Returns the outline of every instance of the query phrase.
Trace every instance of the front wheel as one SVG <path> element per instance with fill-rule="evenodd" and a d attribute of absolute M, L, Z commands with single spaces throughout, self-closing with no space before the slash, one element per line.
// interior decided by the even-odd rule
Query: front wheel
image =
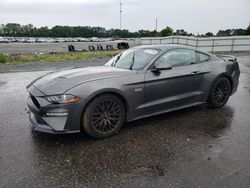
<path fill-rule="evenodd" d="M 113 135 L 117 133 L 123 125 L 125 117 L 125 108 L 123 104 L 119 98 L 114 95 L 108 94 L 103 94 L 93 99 L 88 105 L 84 113 L 83 114 L 83 127 L 86 132 L 90 135 L 95 138 L 105 138 Z"/>
<path fill-rule="evenodd" d="M 231 90 L 232 90 L 230 81 L 227 78 L 223 77 L 222 77 L 215 81 L 215 83 L 213 85 L 209 95 L 208 103 L 213 107 L 218 108 L 223 107 L 227 102 L 231 94 Z"/>

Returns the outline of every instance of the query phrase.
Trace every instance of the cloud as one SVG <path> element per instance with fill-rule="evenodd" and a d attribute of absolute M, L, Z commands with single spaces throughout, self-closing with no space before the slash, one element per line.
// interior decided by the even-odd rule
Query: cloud
<path fill-rule="evenodd" d="M 133 31 L 140 29 L 148 29 L 153 30 L 155 27 L 155 19 L 158 18 L 159 29 L 161 29 L 168 25 L 175 29 L 179 29 L 183 28 L 189 32 L 198 33 L 203 33 L 209 31 L 215 32 L 220 29 L 233 28 L 246 28 L 250 20 L 250 0 L 219 0 L 221 1 L 213 0 L 156 0 L 152 1 L 138 0 L 122 0 L 123 4 L 123 13 L 122 15 L 123 27 Z M 37 26 L 72 25 L 79 25 L 102 26 L 108 28 L 119 28 L 119 0 L 49 0 L 21 0 L 0 0 L 0 23 L 16 22 L 23 24 L 31 23 Z"/>

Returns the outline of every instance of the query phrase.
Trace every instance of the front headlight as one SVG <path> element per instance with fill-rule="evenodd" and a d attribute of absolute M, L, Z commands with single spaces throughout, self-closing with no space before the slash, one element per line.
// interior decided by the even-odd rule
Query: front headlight
<path fill-rule="evenodd" d="M 65 95 L 62 95 L 48 96 L 44 98 L 49 102 L 57 104 L 63 104 L 74 103 L 80 101 L 80 98 L 72 95 L 63 94 Z"/>

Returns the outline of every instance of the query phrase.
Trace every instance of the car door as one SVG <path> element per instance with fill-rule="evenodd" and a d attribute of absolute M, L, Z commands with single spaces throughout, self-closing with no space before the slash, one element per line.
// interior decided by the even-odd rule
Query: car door
<path fill-rule="evenodd" d="M 147 70 L 145 74 L 145 112 L 150 114 L 170 110 L 176 108 L 186 106 L 198 102 L 201 94 L 201 87 L 203 76 L 200 71 L 200 67 L 199 64 L 196 64 L 197 59 L 196 54 L 194 50 L 184 49 L 173 49 L 166 52 L 155 61 L 153 66 L 156 67 L 163 63 L 167 63 L 171 65 L 172 68 L 169 70 L 161 70 L 158 72 L 152 72 L 152 69 Z"/>

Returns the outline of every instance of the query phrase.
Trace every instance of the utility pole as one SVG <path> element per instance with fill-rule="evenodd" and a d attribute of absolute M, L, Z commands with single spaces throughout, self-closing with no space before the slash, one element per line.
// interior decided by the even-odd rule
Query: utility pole
<path fill-rule="evenodd" d="M 157 37 L 158 24 L 158 18 L 156 18 L 155 33 L 155 37 Z"/>
<path fill-rule="evenodd" d="M 155 30 L 157 33 L 158 27 L 158 18 L 156 18 L 156 25 Z"/>
<path fill-rule="evenodd" d="M 120 0 L 120 31 L 122 28 L 122 0 Z"/>

